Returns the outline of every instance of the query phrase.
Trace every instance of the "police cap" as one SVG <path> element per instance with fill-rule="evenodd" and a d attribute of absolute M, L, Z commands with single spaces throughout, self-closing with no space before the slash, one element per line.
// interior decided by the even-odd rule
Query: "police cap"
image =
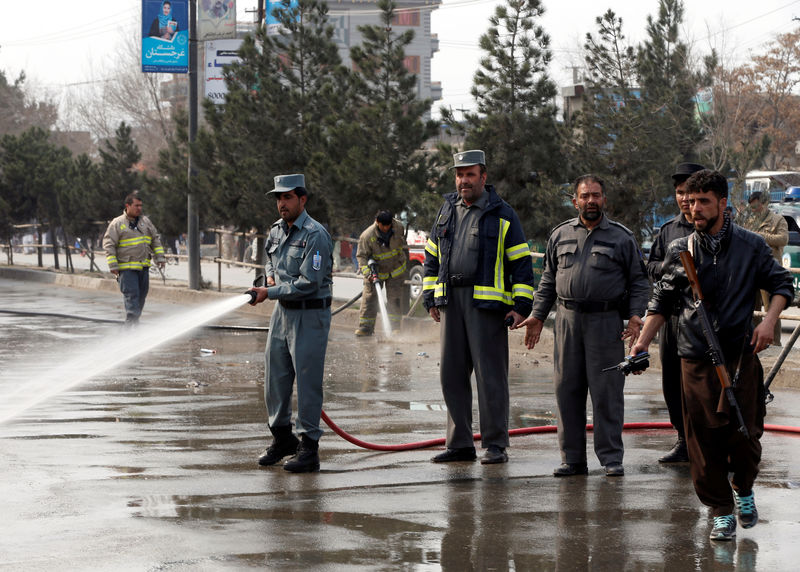
<path fill-rule="evenodd" d="M 274 187 L 276 187 L 267 193 L 279 193 L 290 192 L 299 187 L 301 188 L 305 188 L 304 174 L 289 174 L 287 175 L 281 175 L 274 177 Z"/>

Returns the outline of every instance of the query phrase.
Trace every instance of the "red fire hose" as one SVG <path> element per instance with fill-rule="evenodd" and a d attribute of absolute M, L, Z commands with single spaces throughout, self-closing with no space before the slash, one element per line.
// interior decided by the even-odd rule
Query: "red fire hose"
<path fill-rule="evenodd" d="M 394 445 L 385 445 L 370 443 L 357 438 L 346 432 L 333 422 L 323 409 L 321 416 L 322 420 L 329 426 L 332 431 L 347 441 L 359 447 L 379 451 L 403 451 L 433 447 L 445 444 L 445 438 L 440 438 Z M 623 424 L 623 430 L 672 429 L 671 422 L 634 422 Z M 509 431 L 509 436 L 543 433 L 554 433 L 558 428 L 554 425 L 517 428 Z M 800 427 L 776 425 L 765 425 L 765 431 L 800 434 Z M 587 430 L 591 431 L 594 427 L 591 423 L 586 425 Z M 480 439 L 480 434 L 476 432 L 473 436 L 474 440 Z"/>

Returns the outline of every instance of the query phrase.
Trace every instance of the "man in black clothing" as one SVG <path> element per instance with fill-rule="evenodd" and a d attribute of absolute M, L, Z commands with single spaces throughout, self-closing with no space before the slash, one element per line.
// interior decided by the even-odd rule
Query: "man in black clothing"
<path fill-rule="evenodd" d="M 727 180 L 717 171 L 701 170 L 687 180 L 695 231 L 691 235 L 674 240 L 667 249 L 662 267 L 662 277 L 654 287 L 644 327 L 631 351 L 633 355 L 647 350 L 657 331 L 671 314 L 679 314 L 678 347 L 681 364 L 684 424 L 692 479 L 699 500 L 708 507 L 714 522 L 710 539 L 723 542 L 735 538 L 737 517 L 743 528 L 751 528 L 759 521 L 753 491 L 762 452 L 760 440 L 764 430 L 765 396 L 762 367 L 756 354 L 772 344 L 775 323 L 781 311 L 792 301 L 794 294 L 791 273 L 777 263 L 763 238 L 733 223 L 726 209 L 728 192 Z M 697 281 L 703 293 L 703 303 L 715 331 L 747 434 L 740 432 L 738 421 L 723 393 L 716 368 L 709 355 L 709 345 L 695 306 L 692 289 L 679 256 L 684 250 L 690 253 L 697 271 Z M 762 322 L 754 328 L 752 322 L 753 300 L 758 289 L 770 293 L 770 306 Z"/>
<path fill-rule="evenodd" d="M 671 450 L 657 460 L 661 463 L 669 463 L 688 462 L 688 458 L 683 421 L 681 397 L 681 368 L 680 359 L 677 354 L 677 316 L 672 316 L 659 331 L 659 352 L 662 369 L 662 389 L 670 420 L 678 435 L 677 441 Z M 662 277 L 662 266 L 667 248 L 673 240 L 687 236 L 694 231 L 686 182 L 690 175 L 705 168 L 701 165 L 693 163 L 682 163 L 677 166 L 672 178 L 675 191 L 675 197 L 680 211 L 678 215 L 661 226 L 651 248 L 647 268 L 648 275 L 654 284 Z"/>

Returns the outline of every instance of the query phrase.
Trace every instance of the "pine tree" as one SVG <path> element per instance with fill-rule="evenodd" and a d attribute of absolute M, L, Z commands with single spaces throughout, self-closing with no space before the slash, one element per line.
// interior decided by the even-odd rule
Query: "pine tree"
<path fill-rule="evenodd" d="M 65 173 L 69 171 L 70 152 L 64 147 L 58 147 L 49 142 L 49 133 L 38 127 L 34 127 L 16 136 L 7 134 L 2 138 L 0 158 L 0 169 L 5 200 L 12 219 L 16 221 L 27 221 L 36 220 L 46 225 L 49 230 L 52 241 L 56 242 L 56 229 L 63 227 L 61 214 L 59 210 L 59 195 L 65 187 Z M 59 264 L 58 250 L 54 249 L 54 265 L 58 270 Z"/>
<path fill-rule="evenodd" d="M 136 168 L 137 164 L 141 158 L 141 153 L 131 135 L 131 127 L 122 121 L 116 131 L 114 138 L 105 141 L 99 150 L 101 161 L 99 167 L 98 187 L 100 192 L 96 196 L 98 203 L 94 205 L 94 215 L 101 220 L 105 219 L 109 220 L 119 215 L 122 210 L 125 197 L 132 192 L 140 189 L 143 182 L 143 176 Z"/>
<path fill-rule="evenodd" d="M 378 209 L 388 209 L 396 213 L 405 212 L 413 226 L 417 217 L 428 221 L 432 213 L 429 184 L 432 174 L 432 161 L 422 150 L 424 142 L 437 131 L 435 123 L 424 119 L 430 108 L 430 101 L 417 98 L 417 77 L 405 68 L 406 48 L 414 38 L 413 29 L 398 33 L 392 28 L 396 5 L 391 0 L 379 0 L 380 24 L 359 27 L 364 43 L 351 49 L 351 58 L 357 71 L 352 77 L 350 105 L 343 109 L 332 132 L 328 145 L 314 162 L 313 169 L 320 172 L 319 180 L 327 197 L 332 224 L 345 231 L 359 231 L 372 222 Z"/>
<path fill-rule="evenodd" d="M 556 123 L 556 86 L 546 71 L 552 56 L 549 37 L 536 21 L 545 13 L 541 0 L 507 0 L 507 4 L 498 6 L 490 20 L 490 29 L 480 37 L 480 48 L 486 52 L 473 79 L 472 95 L 476 100 L 478 113 L 465 115 L 466 138 L 465 149 L 483 149 L 487 155 L 488 183 L 494 184 L 500 196 L 513 206 L 522 220 L 528 237 L 543 240 L 552 226 L 565 216 L 564 201 L 551 181 L 560 182 L 564 175 L 564 164 L 560 148 L 560 138 Z M 554 211 L 541 208 L 544 203 L 555 207 Z M 452 117 L 445 113 L 445 118 L 452 122 Z"/>
<path fill-rule="evenodd" d="M 166 148 L 159 151 L 158 176 L 147 180 L 148 195 L 152 204 L 150 217 L 163 236 L 176 237 L 188 229 L 187 199 L 188 192 L 188 115 L 185 109 L 180 109 L 174 119 L 173 135 L 168 138 Z M 199 216 L 208 224 L 214 224 L 213 216 L 209 213 L 204 201 L 199 201 Z"/>
<path fill-rule="evenodd" d="M 327 5 L 316 0 L 302 0 L 294 7 L 286 0 L 272 12 L 283 25 L 279 35 L 269 35 L 263 25 L 255 35 L 246 37 L 239 53 L 241 62 L 227 66 L 224 73 L 228 90 L 225 104 L 219 106 L 207 101 L 204 106 L 208 127 L 199 133 L 195 150 L 200 168 L 199 181 L 205 190 L 203 196 L 218 216 L 233 223 L 240 231 L 255 227 L 264 231 L 276 217 L 274 202 L 264 195 L 272 186 L 274 176 L 289 173 L 305 173 L 310 195 L 308 210 L 316 218 L 325 220 L 325 204 L 319 191 L 320 182 L 310 172 L 311 158 L 325 142 L 331 119 L 342 104 L 346 74 L 333 41 L 333 28 L 328 24 Z"/>
<path fill-rule="evenodd" d="M 568 145 L 573 172 L 593 172 L 605 180 L 609 204 L 608 209 L 610 216 L 626 225 L 641 238 L 652 230 L 656 216 L 675 212 L 670 176 L 676 164 L 683 160 L 697 160 L 696 148 L 702 136 L 695 118 L 695 98 L 699 76 L 690 69 L 688 47 L 678 40 L 678 31 L 684 13 L 681 0 L 660 0 L 658 18 L 648 17 L 648 37 L 638 49 L 633 49 L 625 40 L 622 19 L 610 10 L 596 20 L 598 27 L 597 37 L 588 33 L 585 45 L 588 83 L 582 110 L 574 119 Z"/>

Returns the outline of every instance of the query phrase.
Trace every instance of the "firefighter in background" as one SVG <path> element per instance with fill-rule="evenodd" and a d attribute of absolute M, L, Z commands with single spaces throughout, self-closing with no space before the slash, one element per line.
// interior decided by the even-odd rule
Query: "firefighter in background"
<path fill-rule="evenodd" d="M 360 235 L 357 248 L 359 271 L 364 277 L 363 295 L 362 295 L 358 328 L 354 334 L 358 336 L 368 336 L 373 335 L 378 307 L 378 293 L 374 283 L 379 279 L 385 290 L 387 298 L 387 310 L 393 331 L 398 330 L 401 322 L 404 296 L 406 296 L 405 282 L 407 278 L 407 263 L 408 257 L 407 246 L 402 223 L 394 218 L 389 210 L 381 210 L 376 215 L 375 223 L 370 226 Z"/>
<path fill-rule="evenodd" d="M 153 257 L 158 267 L 163 268 L 166 260 L 158 232 L 148 217 L 142 215 L 143 202 L 138 192 L 134 191 L 125 198 L 124 213 L 110 222 L 103 239 L 103 247 L 106 252 L 109 271 L 116 276 L 124 299 L 126 314 L 126 325 L 134 325 L 138 323 L 149 289 L 149 269 Z"/>

